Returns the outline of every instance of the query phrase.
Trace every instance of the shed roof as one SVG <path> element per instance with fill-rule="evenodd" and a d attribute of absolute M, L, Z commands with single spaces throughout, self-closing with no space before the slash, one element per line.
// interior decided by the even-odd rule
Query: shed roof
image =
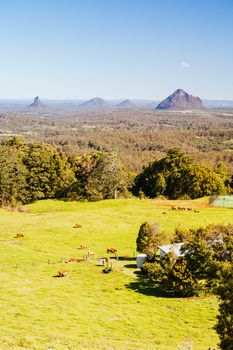
<path fill-rule="evenodd" d="M 176 243 L 167 245 L 159 246 L 159 249 L 166 254 L 172 252 L 176 255 L 178 256 L 182 256 L 183 254 L 181 252 L 181 248 L 184 243 L 185 242 L 179 242 L 181 243 Z"/>
<path fill-rule="evenodd" d="M 228 207 L 233 208 L 233 196 L 227 195 L 223 196 L 214 196 L 210 198 L 210 204 L 213 206 Z"/>

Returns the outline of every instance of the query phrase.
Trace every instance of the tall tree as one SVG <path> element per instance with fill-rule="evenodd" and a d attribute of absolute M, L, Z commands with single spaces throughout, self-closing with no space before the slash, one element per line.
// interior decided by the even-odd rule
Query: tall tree
<path fill-rule="evenodd" d="M 75 179 L 68 192 L 68 197 L 75 199 L 75 197 L 78 199 L 84 198 L 92 200 L 108 199 L 127 196 L 128 194 L 128 188 L 132 182 L 129 174 L 117 158 L 115 154 L 98 152 L 89 155 L 85 155 L 81 157 L 75 157 L 70 159 L 71 165 L 75 175 Z"/>
<path fill-rule="evenodd" d="M 147 254 L 149 258 L 153 258 L 155 255 L 157 251 L 160 244 L 162 243 L 163 237 L 159 232 L 159 224 L 155 223 L 144 222 L 140 227 L 136 241 L 137 249 L 139 252 Z"/>
<path fill-rule="evenodd" d="M 19 138 L 15 137 L 4 142 L 0 147 L 0 203 L 2 204 L 14 205 L 17 203 L 28 203 L 41 198 L 52 198 L 64 195 L 66 187 L 72 182 L 74 177 L 73 173 L 70 169 L 66 158 L 64 154 L 58 151 L 52 146 L 42 143 L 28 143 Z"/>
<path fill-rule="evenodd" d="M 159 195 L 164 195 L 174 199 L 178 198 L 182 195 L 187 192 L 187 177 L 186 175 L 190 165 L 192 164 L 192 159 L 177 149 L 171 149 L 167 154 L 167 156 L 158 161 L 156 161 L 149 165 L 149 167 L 145 168 L 142 173 L 137 176 L 135 180 L 135 185 L 132 191 L 137 195 L 139 191 L 143 191 L 146 196 L 151 197 L 155 197 Z"/>
<path fill-rule="evenodd" d="M 228 189 L 228 185 L 226 188 L 225 181 L 226 177 L 223 176 L 222 172 L 218 172 L 208 166 L 204 164 L 192 164 L 189 169 L 187 173 L 187 179 L 188 183 L 187 190 L 187 194 L 192 198 L 197 198 L 205 196 L 209 196 L 213 194 L 225 194 Z"/>
<path fill-rule="evenodd" d="M 58 152 L 54 147 L 47 144 L 41 143 L 36 143 L 34 144 L 30 143 L 26 145 L 26 155 L 23 160 L 23 164 L 25 165 L 28 170 L 27 183 L 26 189 L 30 195 L 30 199 L 31 201 L 44 198 L 50 198 L 59 197 L 63 196 L 66 191 L 65 189 L 70 185 L 74 178 L 73 172 L 71 170 L 65 156 L 62 152 Z"/>
<path fill-rule="evenodd" d="M 96 162 L 96 164 L 88 179 L 88 188 L 91 198 L 95 199 L 111 199 L 121 197 L 125 197 L 128 193 L 128 188 L 130 184 L 130 177 L 123 166 L 114 154 L 106 153 L 101 156 Z"/>

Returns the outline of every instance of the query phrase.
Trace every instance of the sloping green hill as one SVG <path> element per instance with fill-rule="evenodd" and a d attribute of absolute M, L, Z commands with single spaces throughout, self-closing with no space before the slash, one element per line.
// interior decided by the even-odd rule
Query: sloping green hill
<path fill-rule="evenodd" d="M 188 341 L 192 341 L 193 349 L 200 350 L 217 345 L 218 339 L 213 328 L 217 311 L 217 299 L 213 297 L 190 298 L 184 299 L 155 297 L 149 290 L 140 288 L 134 266 L 135 241 L 140 224 L 146 220 L 159 222 L 161 229 L 167 233 L 168 242 L 176 226 L 195 227 L 212 223 L 233 223 L 232 209 L 207 207 L 207 201 L 159 201 L 131 200 L 114 200 L 89 203 L 64 202 L 51 200 L 38 202 L 28 206 L 26 211 L 19 213 L 0 210 L 1 268 L 1 322 L 0 349 L 54 349 L 152 349 L 171 350 Z M 116 247 L 121 258 L 113 264 L 113 273 L 104 275 L 97 258 L 106 256 L 107 247 Z M 86 262 L 65 264 L 65 260 L 74 257 L 82 258 L 88 251 L 93 251 L 96 255 Z M 65 269 L 70 272 L 66 278 L 56 278 L 58 269 Z M 170 210 L 172 205 L 194 208 L 196 210 L 184 211 Z M 17 232 L 23 232 L 25 237 L 21 239 L 14 238 Z M 72 227 L 79 222 L 83 228 L 76 229 Z M 78 249 L 81 245 L 88 246 L 87 251 Z"/>

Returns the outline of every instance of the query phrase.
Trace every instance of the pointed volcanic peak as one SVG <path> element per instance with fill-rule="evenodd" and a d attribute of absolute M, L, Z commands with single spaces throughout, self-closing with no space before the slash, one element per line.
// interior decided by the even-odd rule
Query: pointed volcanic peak
<path fill-rule="evenodd" d="M 137 105 L 130 100 L 128 99 L 125 100 L 117 104 L 116 107 L 121 108 L 131 109 L 132 108 L 137 108 Z"/>
<path fill-rule="evenodd" d="M 79 107 L 88 108 L 96 108 L 107 107 L 110 105 L 105 100 L 99 97 L 95 97 L 91 99 L 80 104 Z"/>
<path fill-rule="evenodd" d="M 190 95 L 182 89 L 178 89 L 172 94 L 164 100 L 157 105 L 156 109 L 163 110 L 184 110 L 203 109 L 204 107 L 200 98 Z"/>
<path fill-rule="evenodd" d="M 47 108 L 47 106 L 41 102 L 40 98 L 38 97 L 40 96 L 36 96 L 34 99 L 33 103 L 28 106 L 29 109 L 43 110 Z"/>

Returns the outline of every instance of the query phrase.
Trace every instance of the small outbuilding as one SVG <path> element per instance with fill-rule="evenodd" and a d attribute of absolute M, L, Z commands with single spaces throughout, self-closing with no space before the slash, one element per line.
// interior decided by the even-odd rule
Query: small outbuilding
<path fill-rule="evenodd" d="M 166 245 L 161 246 L 157 247 L 159 248 L 160 259 L 166 254 L 173 252 L 175 255 L 179 257 L 185 255 L 181 252 L 181 248 L 184 243 L 185 242 L 179 242 L 181 243 L 177 243 Z M 139 254 L 136 256 L 136 260 L 137 268 L 140 268 L 146 260 L 147 258 L 147 254 Z"/>
<path fill-rule="evenodd" d="M 147 254 L 139 254 L 136 256 L 136 260 L 137 268 L 140 268 L 146 260 L 147 256 Z"/>
<path fill-rule="evenodd" d="M 163 255 L 173 252 L 172 253 L 179 257 L 184 255 L 182 253 L 181 251 L 181 248 L 184 243 L 185 242 L 179 242 L 181 243 L 176 243 L 167 245 L 159 246 L 160 253 L 160 257 L 161 259 Z"/>
<path fill-rule="evenodd" d="M 215 195 L 217 196 L 212 196 L 209 201 L 209 203 L 211 206 L 218 207 L 222 207 L 233 208 L 233 196 L 228 195 L 222 196 L 221 196 Z"/>

